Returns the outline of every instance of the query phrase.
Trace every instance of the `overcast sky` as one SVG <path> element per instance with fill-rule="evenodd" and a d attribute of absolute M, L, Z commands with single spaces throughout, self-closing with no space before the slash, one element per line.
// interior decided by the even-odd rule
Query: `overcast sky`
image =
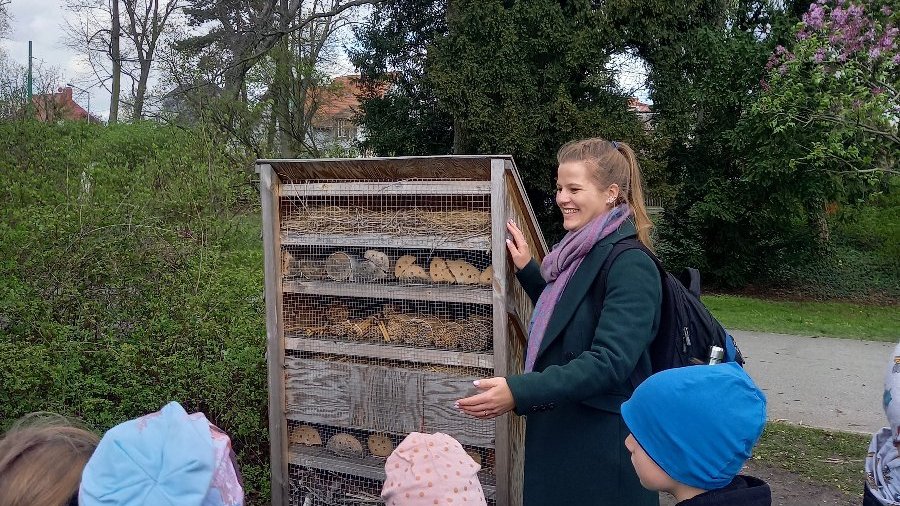
<path fill-rule="evenodd" d="M 24 66 L 27 65 L 28 49 L 28 40 L 33 41 L 33 53 L 35 64 L 56 69 L 62 83 L 72 83 L 87 90 L 90 95 L 90 106 L 92 113 L 104 118 L 108 117 L 109 103 L 110 97 L 108 91 L 98 85 L 93 85 L 89 69 L 81 57 L 63 44 L 63 33 L 66 17 L 72 15 L 63 8 L 63 0 L 13 0 L 9 8 L 12 20 L 7 40 L 0 40 L 0 44 L 12 60 Z M 643 100 L 647 100 L 646 90 L 641 89 L 645 69 L 639 64 L 625 58 L 615 61 L 619 66 L 619 79 L 622 86 Z M 87 109 L 88 102 L 86 93 L 75 90 L 75 99 Z M 343 71 L 348 73 L 354 70 L 348 65 Z"/>
<path fill-rule="evenodd" d="M 9 8 L 12 19 L 8 38 L 0 42 L 10 59 L 24 66 L 27 65 L 29 39 L 33 42 L 34 65 L 56 68 L 62 84 L 69 82 L 87 89 L 90 94 L 90 104 L 92 112 L 104 118 L 108 116 L 109 102 L 109 93 L 100 86 L 89 87 L 90 72 L 75 52 L 64 46 L 62 34 L 65 23 L 65 17 L 71 15 L 62 8 L 63 2 L 59 0 L 13 0 Z M 75 89 L 75 99 L 87 109 L 87 95 Z"/>

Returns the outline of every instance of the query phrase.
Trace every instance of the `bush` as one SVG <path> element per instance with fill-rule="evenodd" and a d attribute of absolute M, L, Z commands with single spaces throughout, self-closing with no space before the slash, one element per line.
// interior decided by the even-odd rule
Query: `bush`
<path fill-rule="evenodd" d="M 268 496 L 268 437 L 262 254 L 257 210 L 248 218 L 233 211 L 251 195 L 250 175 L 224 160 L 218 144 L 201 130 L 187 131 L 149 124 L 103 126 L 67 123 L 56 125 L 27 123 L 0 124 L 0 175 L 4 182 L 0 195 L 0 336 L 0 421 L 5 426 L 28 411 L 49 410 L 81 418 L 100 432 L 125 420 L 159 409 L 169 400 L 179 400 L 188 411 L 202 411 L 232 437 L 251 504 Z"/>
<path fill-rule="evenodd" d="M 874 194 L 864 201 L 854 206 L 845 206 L 838 211 L 832 221 L 832 238 L 835 243 L 863 251 L 870 252 L 887 265 L 893 265 L 894 269 L 900 271 L 900 177 L 895 176 L 889 182 L 884 190 Z"/>

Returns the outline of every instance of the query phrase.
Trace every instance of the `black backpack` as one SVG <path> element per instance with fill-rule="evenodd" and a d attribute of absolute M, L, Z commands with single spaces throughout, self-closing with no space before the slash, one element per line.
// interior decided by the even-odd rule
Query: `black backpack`
<path fill-rule="evenodd" d="M 731 337 L 700 300 L 700 278 L 698 269 L 688 268 L 678 277 L 666 271 L 657 257 L 637 239 L 631 238 L 617 242 L 605 260 L 600 272 L 599 294 L 603 297 L 610 268 L 619 255 L 629 250 L 638 249 L 646 253 L 656 265 L 662 281 L 662 305 L 659 329 L 648 350 L 653 373 L 672 368 L 709 363 L 711 346 L 717 346 L 726 352 L 721 361 L 734 361 L 743 366 L 744 360 Z M 649 376 L 635 370 L 630 377 L 635 388 Z"/>

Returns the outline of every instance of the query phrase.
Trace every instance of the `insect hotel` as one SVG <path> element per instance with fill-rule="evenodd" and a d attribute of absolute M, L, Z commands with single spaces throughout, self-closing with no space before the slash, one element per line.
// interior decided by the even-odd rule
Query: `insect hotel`
<path fill-rule="evenodd" d="M 505 245 L 507 219 L 514 219 L 524 231 L 535 256 L 540 260 L 547 250 L 511 157 L 441 156 L 378 159 L 261 160 L 257 164 L 261 185 L 264 237 L 273 504 L 299 506 L 380 504 L 385 459 L 409 432 L 443 432 L 457 439 L 481 470 L 478 475 L 490 505 L 510 506 L 522 503 L 524 422 L 510 413 L 486 422 L 464 415 L 454 407 L 454 401 L 476 393 L 472 380 L 522 371 L 526 330 L 534 307 L 515 279 Z"/>

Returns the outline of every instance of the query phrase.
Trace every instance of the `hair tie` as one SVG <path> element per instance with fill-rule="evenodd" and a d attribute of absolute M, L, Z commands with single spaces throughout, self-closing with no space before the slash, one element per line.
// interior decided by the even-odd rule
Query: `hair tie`
<path fill-rule="evenodd" d="M 614 149 L 618 150 L 619 146 L 618 142 L 614 141 L 611 141 L 611 143 Z"/>

